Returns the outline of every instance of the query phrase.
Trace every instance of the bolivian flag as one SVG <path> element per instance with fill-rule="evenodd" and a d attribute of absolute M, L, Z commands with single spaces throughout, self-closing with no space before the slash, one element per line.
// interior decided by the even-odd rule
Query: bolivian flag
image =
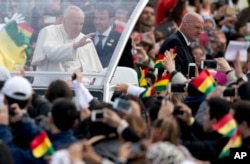
<path fill-rule="evenodd" d="M 176 57 L 177 53 L 176 52 L 177 50 L 176 45 L 175 47 L 170 49 L 171 57 L 173 59 Z"/>
<path fill-rule="evenodd" d="M 30 144 L 33 156 L 37 158 L 38 158 L 48 155 L 52 155 L 54 152 L 54 150 L 50 141 L 45 131 L 41 131 L 33 140 Z"/>
<path fill-rule="evenodd" d="M 162 64 L 163 59 L 164 61 L 165 55 L 163 54 L 159 54 L 156 59 L 154 68 L 159 68 L 163 67 Z"/>
<path fill-rule="evenodd" d="M 210 93 L 215 89 L 216 85 L 215 81 L 211 74 L 210 73 L 207 69 L 205 69 L 197 76 L 199 77 L 194 78 L 192 82 L 192 85 L 195 87 L 201 92 L 205 94 L 209 94 Z"/>
<path fill-rule="evenodd" d="M 158 92 L 165 91 L 166 90 L 170 80 L 171 74 L 166 74 L 166 75 L 157 80 L 154 85 L 155 91 Z"/>
<path fill-rule="evenodd" d="M 139 86 L 142 87 L 147 87 L 148 85 L 147 86 L 146 76 L 149 71 L 149 68 L 144 68 L 146 69 L 140 69 L 137 75 L 138 75 Z"/>
<path fill-rule="evenodd" d="M 230 148 L 238 148 L 242 146 L 242 138 L 239 131 L 237 130 L 234 134 L 230 139 L 226 145 L 225 145 L 220 154 L 219 157 L 220 158 L 228 157 L 230 154 Z"/>
<path fill-rule="evenodd" d="M 226 115 L 220 119 L 217 123 L 213 125 L 213 129 L 219 133 L 224 136 L 231 137 L 233 136 L 237 129 L 237 126 L 236 122 L 231 114 L 228 114 Z"/>
<path fill-rule="evenodd" d="M 25 23 L 19 23 L 18 26 L 19 31 L 21 32 L 26 36 L 30 38 L 31 37 L 33 32 L 34 32 L 34 29 L 27 24 Z"/>
<path fill-rule="evenodd" d="M 141 97 L 142 95 L 142 98 L 144 98 L 152 96 L 156 94 L 156 92 L 154 86 L 152 86 L 148 88 L 142 93 Z"/>
<path fill-rule="evenodd" d="M 162 61 L 164 61 L 165 55 L 166 54 L 158 54 L 156 59 L 154 68 L 159 68 L 164 67 L 162 65 Z M 171 58 L 174 60 L 177 54 L 176 52 L 177 50 L 176 46 L 172 48 L 171 47 L 170 52 Z"/>
<path fill-rule="evenodd" d="M 5 25 L 4 29 L 0 31 L 0 65 L 4 66 L 11 71 L 15 70 L 15 65 L 25 65 L 27 58 L 30 56 L 31 52 L 30 42 L 29 37 L 25 36 L 22 32 L 19 31 L 16 21 L 12 21 Z"/>
<path fill-rule="evenodd" d="M 213 125 L 213 129 L 219 133 L 223 136 L 229 137 L 230 138 L 228 142 L 224 147 L 221 152 L 219 156 L 219 158 L 223 158 L 229 156 L 230 154 L 230 148 L 233 148 L 240 147 L 242 143 L 241 137 L 239 131 L 237 130 L 237 126 L 236 122 L 231 114 L 228 114 L 223 117 L 216 123 Z"/>

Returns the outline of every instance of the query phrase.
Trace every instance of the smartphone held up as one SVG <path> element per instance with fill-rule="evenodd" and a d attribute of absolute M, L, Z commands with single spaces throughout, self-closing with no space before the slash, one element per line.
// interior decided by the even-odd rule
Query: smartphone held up
<path fill-rule="evenodd" d="M 195 77 L 196 65 L 195 63 L 189 63 L 188 70 L 188 79 L 191 79 Z"/>
<path fill-rule="evenodd" d="M 130 113 L 131 111 L 131 106 L 129 102 L 129 101 L 126 100 L 121 98 L 116 98 L 113 104 L 113 108 L 118 111 L 121 111 L 126 113 Z"/>

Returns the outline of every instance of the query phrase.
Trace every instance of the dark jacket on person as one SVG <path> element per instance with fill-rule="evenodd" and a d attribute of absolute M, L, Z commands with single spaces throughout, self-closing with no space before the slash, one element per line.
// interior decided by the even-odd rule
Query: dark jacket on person
<path fill-rule="evenodd" d="M 120 37 L 120 33 L 113 29 L 112 29 L 108 37 L 107 38 L 107 39 L 102 48 L 102 50 L 98 55 L 103 67 L 104 68 L 108 66 L 112 56 L 117 44 Z"/>
<path fill-rule="evenodd" d="M 202 96 L 189 96 L 185 97 L 184 101 L 182 102 L 185 104 L 192 110 L 192 115 L 195 116 L 201 104 L 205 99 L 206 96 L 204 95 L 200 95 Z"/>
<path fill-rule="evenodd" d="M 8 126 L 4 125 L 0 125 L 0 139 L 4 141 L 9 147 L 12 154 L 14 160 L 14 164 L 21 164 L 25 163 L 30 164 L 28 163 L 37 164 L 46 164 L 46 161 L 42 158 L 35 158 L 32 153 L 31 149 L 24 150 L 14 145 L 13 141 L 13 137 Z M 16 126 L 18 126 L 21 133 L 22 131 L 23 142 L 30 143 L 34 138 L 34 137 L 40 133 L 40 129 L 32 125 L 32 123 L 28 122 L 21 121 L 16 124 Z M 26 137 L 26 138 L 24 137 L 25 135 Z"/>
<path fill-rule="evenodd" d="M 46 163 L 46 161 L 42 158 L 35 158 L 32 153 L 30 148 L 25 150 L 18 147 L 13 143 L 13 137 L 8 127 L 4 125 L 0 125 L 0 139 L 1 139 L 10 147 L 12 154 L 14 158 L 14 162 L 15 164 L 30 163 L 38 164 L 42 163 Z M 41 129 L 31 122 L 27 121 L 20 121 L 12 125 L 17 129 L 14 133 L 18 136 L 19 140 L 21 139 L 24 145 L 29 145 L 34 138 L 41 132 Z M 73 135 L 73 132 L 70 130 L 51 135 L 49 138 L 52 143 L 53 147 L 55 150 L 67 147 L 70 144 L 76 141 L 76 139 Z"/>
<path fill-rule="evenodd" d="M 49 135 L 49 137 L 52 143 L 54 149 L 57 150 L 61 149 L 66 148 L 71 144 L 72 144 L 72 143 L 77 141 L 77 138 L 73 135 L 73 131 L 71 130 L 65 130 L 67 131 L 63 131 L 59 133 Z"/>
<path fill-rule="evenodd" d="M 181 132 L 185 134 L 182 135 L 182 145 L 183 145 L 189 150 L 193 157 L 194 157 L 200 160 L 209 161 L 213 164 L 214 163 L 220 163 L 223 161 L 227 161 L 228 159 L 229 158 L 219 159 L 219 155 L 224 147 L 228 142 L 230 138 L 229 137 L 225 137 L 215 131 L 214 131 L 210 133 L 205 133 L 203 130 L 201 125 L 195 121 L 192 126 L 185 125 L 183 124 L 179 124 L 181 129 Z"/>
<path fill-rule="evenodd" d="M 229 139 L 228 137 L 224 137 L 218 136 L 213 139 L 201 141 L 197 140 L 198 141 L 186 141 L 182 142 L 182 146 L 183 144 L 189 151 L 192 155 L 194 157 L 200 160 L 209 161 L 213 164 L 217 163 L 221 163 L 221 161 L 225 161 L 229 160 L 227 158 L 223 159 L 219 159 L 219 155 L 226 144 L 228 143 Z"/>
<path fill-rule="evenodd" d="M 49 111 L 50 113 L 51 107 L 51 103 L 49 103 L 46 99 L 41 96 L 37 94 L 33 94 L 32 98 L 32 102 L 30 107 L 28 109 L 29 116 L 32 118 L 35 118 L 41 115 L 48 116 Z"/>
<path fill-rule="evenodd" d="M 160 49 L 159 54 L 164 54 L 165 51 L 173 48 L 176 47 L 176 52 L 177 54 L 175 58 L 175 63 L 176 69 L 177 71 L 182 73 L 185 77 L 188 73 L 188 67 L 189 63 L 194 63 L 194 59 L 191 47 L 187 45 L 186 41 L 185 40 L 180 31 L 177 31 L 177 32 L 171 35 L 165 40 Z"/>

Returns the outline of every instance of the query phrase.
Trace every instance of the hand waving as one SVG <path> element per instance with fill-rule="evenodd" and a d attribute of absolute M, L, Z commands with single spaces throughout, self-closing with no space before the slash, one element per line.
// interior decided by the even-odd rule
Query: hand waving
<path fill-rule="evenodd" d="M 94 33 L 90 33 L 84 36 L 77 42 L 75 42 L 73 46 L 75 50 L 78 48 L 83 46 L 91 42 L 91 37 L 94 37 L 92 36 L 96 34 Z"/>

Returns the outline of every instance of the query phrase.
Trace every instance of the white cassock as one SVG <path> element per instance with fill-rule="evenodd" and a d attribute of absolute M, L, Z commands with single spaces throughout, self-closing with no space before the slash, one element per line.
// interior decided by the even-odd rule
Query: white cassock
<path fill-rule="evenodd" d="M 65 72 L 72 72 L 78 69 L 84 72 L 99 72 L 103 70 L 102 65 L 100 61 L 93 43 L 89 43 L 81 47 L 76 50 L 73 49 L 73 44 L 81 39 L 85 34 L 80 33 L 76 38 L 72 39 L 68 37 L 68 35 L 65 31 L 63 25 L 60 25 L 51 25 L 44 28 L 40 31 L 36 45 L 36 46 L 32 60 L 32 65 L 37 66 L 36 71 L 42 71 Z M 38 86 L 46 86 L 52 81 L 60 78 L 55 76 L 36 76 L 34 80 L 33 85 Z"/>

